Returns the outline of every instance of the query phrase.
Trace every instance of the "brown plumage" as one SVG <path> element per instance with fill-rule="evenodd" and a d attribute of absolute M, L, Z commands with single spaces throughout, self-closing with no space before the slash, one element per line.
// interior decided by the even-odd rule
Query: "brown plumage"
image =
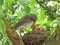
<path fill-rule="evenodd" d="M 16 30 L 16 29 L 21 30 L 25 29 L 27 27 L 32 23 L 34 24 L 36 22 L 37 18 L 35 14 L 29 14 L 24 16 L 20 19 L 19 20 L 15 25 L 13 28 Z"/>

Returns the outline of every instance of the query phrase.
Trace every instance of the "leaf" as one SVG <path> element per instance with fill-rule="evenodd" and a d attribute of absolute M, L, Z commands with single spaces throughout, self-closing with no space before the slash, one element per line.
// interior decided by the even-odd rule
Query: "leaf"
<path fill-rule="evenodd" d="M 42 8 L 40 14 L 40 19 L 43 21 L 46 17 L 45 11 L 46 12 L 47 11 Z"/>
<path fill-rule="evenodd" d="M 24 10 L 26 14 L 30 13 L 30 7 L 28 6 L 27 5 L 24 9 Z"/>
<path fill-rule="evenodd" d="M 3 4 L 3 0 L 0 0 L 0 11 L 1 9 Z"/>
<path fill-rule="evenodd" d="M 3 0 L 0 0 L 0 6 L 2 6 L 3 2 Z"/>
<path fill-rule="evenodd" d="M 36 1 L 35 0 L 31 0 L 30 5 L 33 6 L 34 5 Z"/>

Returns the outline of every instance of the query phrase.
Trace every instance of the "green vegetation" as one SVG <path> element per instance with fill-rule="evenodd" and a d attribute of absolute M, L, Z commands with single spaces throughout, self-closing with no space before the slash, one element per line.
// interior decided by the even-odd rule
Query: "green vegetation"
<path fill-rule="evenodd" d="M 38 17 L 36 24 L 38 24 L 42 27 L 46 29 L 48 30 L 46 31 L 49 31 L 51 35 L 53 34 L 55 30 L 58 25 L 60 26 L 60 1 L 57 0 L 53 1 L 55 0 L 50 1 L 52 0 L 47 1 L 49 0 L 38 0 L 40 1 L 36 0 L 0 0 L 0 45 L 12 45 L 12 44 L 8 37 L 7 38 L 6 30 L 6 26 L 4 22 L 3 21 L 2 17 L 3 17 L 11 23 L 11 27 L 13 27 L 19 19 L 23 16 L 27 14 L 33 13 L 36 14 L 37 18 Z M 32 27 L 29 27 L 25 30 L 28 32 L 31 28 Z"/>

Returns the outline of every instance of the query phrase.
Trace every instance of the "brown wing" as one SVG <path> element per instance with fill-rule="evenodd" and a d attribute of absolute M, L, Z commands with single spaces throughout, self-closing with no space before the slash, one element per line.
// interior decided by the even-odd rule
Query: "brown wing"
<path fill-rule="evenodd" d="M 24 16 L 17 22 L 13 28 L 16 29 L 20 26 L 24 25 L 26 23 L 32 22 L 31 21 L 28 15 L 27 15 L 25 16 Z"/>

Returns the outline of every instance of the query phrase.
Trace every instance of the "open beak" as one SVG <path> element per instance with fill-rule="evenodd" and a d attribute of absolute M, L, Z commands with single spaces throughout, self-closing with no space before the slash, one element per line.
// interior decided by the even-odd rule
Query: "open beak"
<path fill-rule="evenodd" d="M 39 31 L 40 30 L 40 26 L 36 24 L 32 24 L 32 29 L 35 29 Z"/>

